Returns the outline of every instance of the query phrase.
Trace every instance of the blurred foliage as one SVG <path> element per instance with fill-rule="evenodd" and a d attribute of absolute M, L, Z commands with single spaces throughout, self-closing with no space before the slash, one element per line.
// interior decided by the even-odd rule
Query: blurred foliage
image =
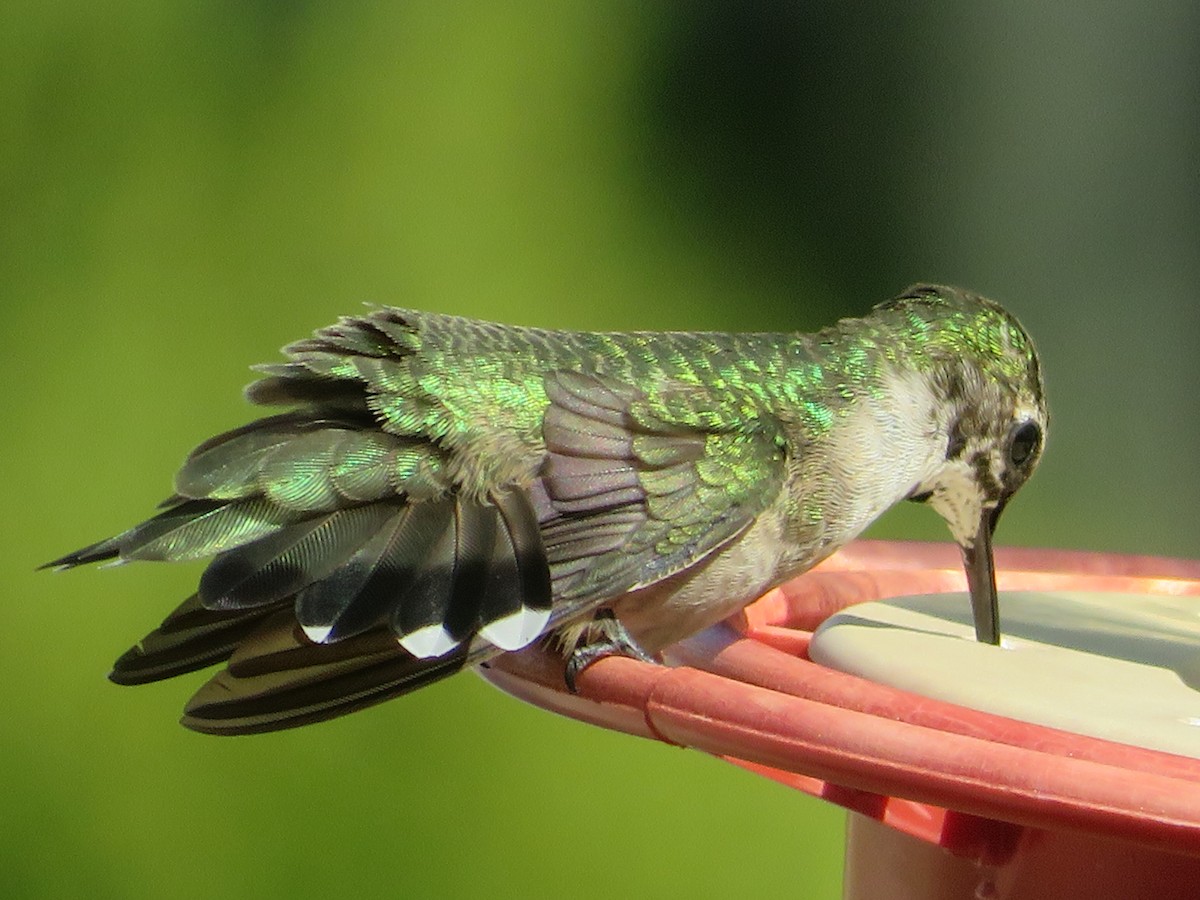
<path fill-rule="evenodd" d="M 249 739 L 201 738 L 172 725 L 190 685 L 177 682 L 122 692 L 102 680 L 107 664 L 191 589 L 194 567 L 34 575 L 33 565 L 139 520 L 168 490 L 172 467 L 193 443 L 248 416 L 237 397 L 249 364 L 366 300 L 568 328 L 806 329 L 864 309 L 918 279 L 966 283 L 1009 304 L 1040 341 L 1055 419 L 1043 471 L 1004 517 L 1001 541 L 1195 556 L 1198 286 L 1198 11 L 1189 3 L 1098 10 L 1085 3 L 991 5 L 683 2 L 338 4 L 241 2 L 79 4 L 14 0 L 0 30 L 0 350 L 9 513 L 2 522 L 9 631 L 0 660 L 6 711 L 0 734 L 6 812 L 0 818 L 0 878 L 9 897 L 528 896 L 837 896 L 842 851 L 839 813 L 714 759 L 583 727 L 510 701 L 468 675 L 327 726 Z M 937 517 L 913 507 L 886 516 L 875 534 L 942 538 Z"/>

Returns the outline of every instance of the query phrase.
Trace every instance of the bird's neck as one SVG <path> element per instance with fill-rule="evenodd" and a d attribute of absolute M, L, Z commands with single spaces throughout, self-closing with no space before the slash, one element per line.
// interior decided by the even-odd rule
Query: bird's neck
<path fill-rule="evenodd" d="M 911 494 L 918 485 L 930 478 L 945 459 L 949 410 L 944 409 L 926 376 L 901 367 L 885 367 L 874 381 L 838 410 L 832 427 L 810 448 L 809 459 L 797 458 L 792 501 L 802 508 L 805 521 L 812 523 L 810 537 L 800 537 L 799 543 L 809 545 L 812 559 L 800 561 L 809 565 L 854 538 L 888 508 Z"/>

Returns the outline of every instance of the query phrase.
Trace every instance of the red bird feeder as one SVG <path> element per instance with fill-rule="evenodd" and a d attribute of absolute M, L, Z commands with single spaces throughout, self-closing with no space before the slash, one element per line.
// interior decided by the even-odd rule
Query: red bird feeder
<path fill-rule="evenodd" d="M 670 648 L 665 667 L 619 657 L 604 658 L 581 674 L 575 696 L 564 690 L 561 658 L 535 648 L 496 659 L 482 674 L 503 690 L 539 706 L 598 725 L 707 752 L 850 810 L 844 896 L 877 900 L 956 898 L 1088 900 L 1200 898 L 1200 563 L 1159 558 L 1001 548 L 996 555 L 1005 638 L 1001 648 L 974 642 L 965 596 L 913 597 L 962 589 L 958 550 L 950 545 L 861 541 L 851 545 L 814 570 L 766 595 L 735 619 Z"/>

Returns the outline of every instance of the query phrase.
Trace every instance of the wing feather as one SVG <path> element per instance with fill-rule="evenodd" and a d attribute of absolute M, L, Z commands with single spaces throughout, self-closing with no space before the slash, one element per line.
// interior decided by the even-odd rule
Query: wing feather
<path fill-rule="evenodd" d="M 695 564 L 741 532 L 782 491 L 786 458 L 781 426 L 768 414 L 756 411 L 750 398 L 714 398 L 693 385 L 660 384 L 644 389 L 593 374 L 554 372 L 546 378 L 547 408 L 542 429 L 548 454 L 540 482 L 550 506 L 543 518 L 543 534 L 556 597 L 573 610 L 655 582 Z"/>

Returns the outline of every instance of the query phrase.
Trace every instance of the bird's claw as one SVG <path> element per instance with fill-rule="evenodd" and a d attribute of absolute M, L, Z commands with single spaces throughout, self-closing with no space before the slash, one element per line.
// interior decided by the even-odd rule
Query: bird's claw
<path fill-rule="evenodd" d="M 617 655 L 629 657 L 657 665 L 658 660 L 638 645 L 609 608 L 596 611 L 593 623 L 593 631 L 597 634 L 595 638 L 579 645 L 568 656 L 564 672 L 566 685 L 571 694 L 578 693 L 576 679 L 587 667 L 600 658 Z"/>

